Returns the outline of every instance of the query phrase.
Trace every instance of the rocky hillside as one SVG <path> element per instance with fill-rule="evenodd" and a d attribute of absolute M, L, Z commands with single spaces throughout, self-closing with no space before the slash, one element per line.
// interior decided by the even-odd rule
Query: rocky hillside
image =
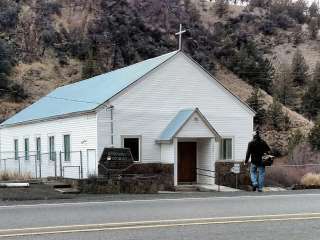
<path fill-rule="evenodd" d="M 179 24 L 183 23 L 188 30 L 184 37 L 183 49 L 214 75 L 229 89 L 245 101 L 252 95 L 253 86 L 261 88 L 265 111 L 273 102 L 274 90 L 278 87 L 276 75 L 280 64 L 290 64 L 296 49 L 300 49 L 309 67 L 308 75 L 311 74 L 316 62 L 320 59 L 319 45 L 316 39 L 310 39 L 308 26 L 311 20 L 302 20 L 298 18 L 299 14 L 288 16 L 284 19 L 278 19 L 283 13 L 275 13 L 258 4 L 253 6 L 219 5 L 221 1 L 173 0 L 160 1 L 156 0 L 1 0 L 0 5 L 0 122 L 59 86 L 77 81 L 177 49 L 177 41 L 174 34 L 178 29 Z M 270 143 L 282 153 L 286 153 L 288 133 L 292 128 L 301 128 L 306 132 L 313 124 L 302 115 L 307 116 L 300 106 L 302 101 L 303 89 L 298 97 L 297 104 L 283 106 L 283 112 L 287 114 L 290 121 L 289 128 L 276 129 L 266 121 L 262 125 L 266 132 L 266 136 Z M 296 31 L 298 27 L 303 33 L 299 39 Z M 300 88 L 307 89 L 307 83 Z"/>

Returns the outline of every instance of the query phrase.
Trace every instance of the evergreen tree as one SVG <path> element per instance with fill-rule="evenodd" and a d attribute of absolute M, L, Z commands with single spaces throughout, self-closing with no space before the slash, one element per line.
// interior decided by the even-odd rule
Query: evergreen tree
<path fill-rule="evenodd" d="M 214 5 L 215 13 L 220 17 L 218 18 L 222 18 L 224 14 L 226 14 L 228 11 L 229 5 L 229 1 L 227 0 L 216 0 L 215 3 L 215 7 Z"/>
<path fill-rule="evenodd" d="M 291 68 L 293 79 L 293 80 L 297 85 L 301 86 L 307 82 L 308 76 L 308 72 L 309 68 L 307 64 L 306 63 L 305 59 L 302 54 L 300 50 L 298 49 L 295 53 L 292 60 L 292 64 Z"/>
<path fill-rule="evenodd" d="M 89 59 L 85 61 L 83 66 L 82 69 L 82 78 L 84 79 L 88 79 L 95 76 L 100 74 L 99 68 L 97 62 L 97 60 L 92 58 L 89 58 Z"/>
<path fill-rule="evenodd" d="M 319 29 L 318 22 L 316 18 L 312 18 L 309 23 L 308 27 L 310 35 L 310 39 L 315 40 L 317 37 Z"/>
<path fill-rule="evenodd" d="M 297 45 L 303 42 L 303 36 L 302 29 L 300 25 L 299 25 L 295 27 L 293 31 L 293 41 L 295 45 Z"/>
<path fill-rule="evenodd" d="M 266 91 L 270 94 L 270 89 L 272 81 L 274 77 L 274 72 L 275 74 L 274 68 L 272 64 L 268 59 L 264 58 L 262 54 L 258 51 L 254 42 L 250 41 L 247 43 L 242 45 L 240 49 L 233 58 L 234 60 L 232 65 L 233 71 L 250 84 L 254 86 L 259 87 Z"/>
<path fill-rule="evenodd" d="M 12 61 L 12 54 L 11 49 L 8 44 L 4 41 L 0 39 L 0 89 L 7 89 L 8 87 L 8 75 L 9 75 L 11 71 L 13 66 Z M 4 91 L 0 92 L 0 95 L 4 93 L 2 92 Z"/>
<path fill-rule="evenodd" d="M 315 118 L 320 112 L 320 62 L 318 62 L 314 70 L 312 78 L 312 81 L 308 82 L 307 89 L 302 99 L 302 109 L 305 114 L 310 118 Z"/>
<path fill-rule="evenodd" d="M 292 155 L 295 148 L 297 146 L 303 142 L 305 141 L 305 137 L 301 130 L 300 129 L 296 129 L 296 130 L 290 132 L 288 139 L 288 151 L 290 158 L 291 161 L 293 156 L 294 155 Z"/>
<path fill-rule="evenodd" d="M 278 130 L 278 131 L 283 129 L 284 125 L 285 116 L 283 111 L 281 103 L 274 97 L 273 102 L 269 107 L 267 111 L 268 121 L 268 122 L 273 129 Z"/>
<path fill-rule="evenodd" d="M 262 125 L 265 121 L 266 114 L 266 110 L 264 109 L 265 103 L 262 98 L 262 95 L 259 89 L 259 88 L 255 87 L 251 93 L 251 95 L 247 100 L 248 105 L 256 112 L 256 114 L 254 118 L 254 121 L 255 125 Z"/>
<path fill-rule="evenodd" d="M 317 17 L 319 13 L 319 9 L 317 4 L 315 1 L 310 5 L 309 10 L 309 16 L 312 17 Z"/>
<path fill-rule="evenodd" d="M 288 131 L 291 127 L 291 120 L 287 110 L 284 115 L 283 123 L 283 127 L 285 131 Z"/>
<path fill-rule="evenodd" d="M 273 89 L 275 89 L 274 94 L 280 102 L 286 106 L 293 107 L 291 108 L 296 108 L 297 100 L 297 96 L 296 91 L 292 78 L 291 72 L 289 67 L 285 65 L 281 65 L 276 75 L 276 81 L 275 79 L 276 88 Z"/>
<path fill-rule="evenodd" d="M 318 119 L 315 124 L 313 128 L 311 130 L 309 135 L 308 140 L 314 150 L 320 151 L 320 117 L 318 117 Z"/>

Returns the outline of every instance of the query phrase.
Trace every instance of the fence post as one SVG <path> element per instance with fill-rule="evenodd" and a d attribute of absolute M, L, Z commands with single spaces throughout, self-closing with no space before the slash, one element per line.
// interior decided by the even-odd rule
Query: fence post
<path fill-rule="evenodd" d="M 81 174 L 80 178 L 83 179 L 83 164 L 82 151 L 80 151 L 80 168 Z"/>
<path fill-rule="evenodd" d="M 236 184 L 236 189 L 238 189 L 238 174 L 234 174 L 237 176 L 235 176 Z"/>
<path fill-rule="evenodd" d="M 42 176 L 42 157 L 40 153 L 39 156 L 39 160 L 38 158 L 39 164 L 39 177 L 41 180 Z"/>
<path fill-rule="evenodd" d="M 55 174 L 55 178 L 57 178 L 57 161 L 56 157 L 57 159 L 56 152 L 54 152 L 54 158 L 55 164 L 54 165 L 55 169 L 54 170 Z"/>
<path fill-rule="evenodd" d="M 220 192 L 220 175 L 219 171 L 217 172 L 218 178 L 218 192 Z"/>
<path fill-rule="evenodd" d="M 62 166 L 62 153 L 60 150 L 59 154 L 59 158 L 60 170 L 60 177 L 62 178 L 63 177 Z"/>
<path fill-rule="evenodd" d="M 37 155 L 34 156 L 35 170 L 35 178 L 37 179 L 38 178 L 37 173 Z"/>
<path fill-rule="evenodd" d="M 21 175 L 21 157 L 18 157 L 18 163 L 19 167 L 18 165 L 19 172 L 20 177 Z"/>

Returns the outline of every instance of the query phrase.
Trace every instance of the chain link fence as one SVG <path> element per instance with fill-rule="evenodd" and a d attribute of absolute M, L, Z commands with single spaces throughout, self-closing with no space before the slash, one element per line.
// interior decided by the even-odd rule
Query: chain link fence
<path fill-rule="evenodd" d="M 2 153 L 0 161 L 0 172 L 7 172 L 16 174 L 22 176 L 29 176 L 36 179 L 40 178 L 53 177 L 59 177 L 75 179 L 82 179 L 85 177 L 84 174 L 87 170 L 87 168 L 83 161 L 83 155 L 82 151 L 77 151 L 75 152 L 58 152 L 42 153 L 30 152 L 30 154 L 26 155 L 20 153 L 18 154 L 6 152 Z"/>

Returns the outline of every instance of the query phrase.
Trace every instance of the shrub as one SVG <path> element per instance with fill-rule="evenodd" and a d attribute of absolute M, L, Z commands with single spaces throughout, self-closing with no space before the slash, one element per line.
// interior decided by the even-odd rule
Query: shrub
<path fill-rule="evenodd" d="M 4 181 L 17 180 L 28 180 L 32 179 L 32 174 L 29 172 L 21 174 L 15 171 L 3 171 L 1 172 L 0 173 L 0 181 Z"/>
<path fill-rule="evenodd" d="M 15 1 L 7 0 L 1 0 L 0 3 L 0 31 L 3 30 L 10 28 L 12 28 L 16 26 L 18 19 L 19 8 L 17 3 Z"/>
<path fill-rule="evenodd" d="M 284 126 L 284 122 L 285 118 L 284 112 L 283 112 L 281 103 L 274 98 L 273 101 L 273 102 L 269 107 L 267 111 L 268 123 L 276 130 L 282 130 Z"/>
<path fill-rule="evenodd" d="M 264 100 L 262 99 L 262 95 L 259 89 L 260 88 L 254 88 L 254 89 L 251 94 L 247 101 L 248 105 L 256 112 L 256 114 L 254 118 L 254 123 L 257 125 L 261 125 L 264 123 L 266 115 L 266 112 L 264 108 L 265 104 Z"/>
<path fill-rule="evenodd" d="M 301 130 L 299 129 L 295 129 L 297 130 L 294 130 L 289 133 L 288 142 L 288 149 L 290 156 L 293 152 L 294 148 L 305 141 L 305 137 Z"/>
<path fill-rule="evenodd" d="M 55 2 L 46 2 L 42 4 L 42 9 L 41 7 L 43 14 L 48 15 L 56 14 L 59 15 L 61 14 L 61 10 L 63 6 L 59 3 Z"/>
<path fill-rule="evenodd" d="M 320 186 L 320 174 L 312 173 L 307 173 L 307 174 L 303 176 L 301 180 L 301 184 L 305 186 Z"/>
<path fill-rule="evenodd" d="M 313 128 L 311 130 L 308 138 L 309 142 L 313 148 L 315 150 L 320 151 L 320 117 L 319 117 Z"/>

